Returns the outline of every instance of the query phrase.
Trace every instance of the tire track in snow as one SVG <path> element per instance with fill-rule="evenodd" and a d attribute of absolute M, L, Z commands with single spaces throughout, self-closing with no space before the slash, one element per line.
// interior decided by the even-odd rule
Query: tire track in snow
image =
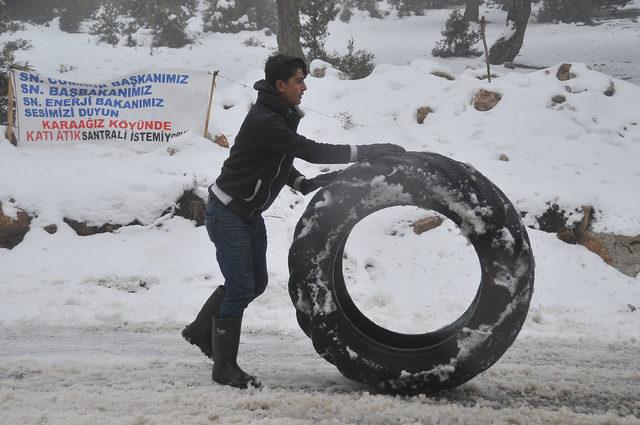
<path fill-rule="evenodd" d="M 367 387 L 350 381 L 340 375 L 334 367 L 317 356 L 307 338 L 280 335 L 246 334 L 241 342 L 241 366 L 262 378 L 264 389 L 244 391 L 213 385 L 210 380 L 210 363 L 196 348 L 182 341 L 178 330 L 85 329 L 75 328 L 1 327 L 0 333 L 0 424 L 207 424 L 211 423 L 310 424 L 451 424 L 455 423 L 486 424 L 504 423 L 515 424 L 640 424 L 640 380 L 639 343 L 635 341 L 607 343 L 583 339 L 546 339 L 521 337 L 499 362 L 487 371 L 461 387 L 429 397 L 394 397 L 370 393 Z"/>

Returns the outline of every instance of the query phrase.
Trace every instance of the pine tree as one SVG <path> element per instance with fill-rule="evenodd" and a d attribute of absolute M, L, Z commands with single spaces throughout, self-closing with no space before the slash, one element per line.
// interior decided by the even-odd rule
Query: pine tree
<path fill-rule="evenodd" d="M 236 33 L 245 30 L 251 30 L 256 28 L 251 27 L 247 14 L 250 2 L 246 0 L 206 0 L 206 7 L 203 12 L 204 28 L 204 32 L 223 32 Z M 245 15 L 247 19 L 242 19 Z"/>
<path fill-rule="evenodd" d="M 558 23 L 558 12 L 559 0 L 543 0 L 543 6 L 536 15 L 538 22 L 543 23 Z"/>
<path fill-rule="evenodd" d="M 464 17 L 466 21 L 473 22 L 479 22 L 479 10 L 480 0 L 465 0 L 465 4 Z"/>
<path fill-rule="evenodd" d="M 177 1 L 167 0 L 120 0 L 122 3 L 122 9 L 124 13 L 134 19 L 125 30 L 130 33 L 134 32 L 139 28 L 150 28 L 153 35 L 153 44 L 155 47 L 166 46 L 176 48 L 182 47 L 191 41 L 186 33 L 186 27 L 189 19 L 195 15 L 197 7 L 197 0 L 181 0 Z"/>
<path fill-rule="evenodd" d="M 420 16 L 424 15 L 424 11 L 428 6 L 429 0 L 391 0 L 388 2 L 397 9 L 399 17 L 415 15 Z"/>
<path fill-rule="evenodd" d="M 165 46 L 173 48 L 181 48 L 192 41 L 185 32 L 186 27 L 189 16 L 182 8 L 167 7 L 159 10 L 156 16 L 152 32 L 154 37 L 153 40 L 154 47 Z"/>
<path fill-rule="evenodd" d="M 0 0 L 0 34 L 7 32 L 12 33 L 24 29 L 24 24 L 20 21 L 12 20 L 12 17 L 6 4 L 3 0 Z"/>
<path fill-rule="evenodd" d="M 365 49 L 357 50 L 355 49 L 354 40 L 352 37 L 348 42 L 347 47 L 347 54 L 342 56 L 335 52 L 327 55 L 326 61 L 332 64 L 337 69 L 346 74 L 349 79 L 354 80 L 363 78 L 371 74 L 375 66 L 373 62 L 375 55 Z"/>
<path fill-rule="evenodd" d="M 137 40 L 132 35 L 136 32 L 136 28 L 130 24 L 124 26 L 123 33 L 126 37 L 125 42 L 125 46 L 130 47 L 135 47 L 138 45 Z"/>
<path fill-rule="evenodd" d="M 139 28 L 151 28 L 151 23 L 153 19 L 153 15 L 155 14 L 155 2 L 152 0 L 120 0 L 120 9 L 122 14 L 131 18 L 132 18 L 131 26 Z"/>
<path fill-rule="evenodd" d="M 624 7 L 633 0 L 592 0 L 595 11 L 600 13 L 603 12 L 609 12 L 619 8 Z"/>
<path fill-rule="evenodd" d="M 12 33 L 24 29 L 24 24 L 21 22 L 12 20 L 12 18 L 9 12 L 8 8 L 3 0 L 0 0 L 0 34 L 7 32 Z"/>
<path fill-rule="evenodd" d="M 370 17 L 377 18 L 382 18 L 382 15 L 377 5 L 377 0 L 341 0 L 341 7 L 339 19 L 344 22 L 349 22 L 351 17 L 353 14 L 353 8 L 361 11 L 367 11 Z"/>
<path fill-rule="evenodd" d="M 98 40 L 115 46 L 119 41 L 119 37 L 123 30 L 123 24 L 119 20 L 119 12 L 112 0 L 105 0 L 103 4 L 96 14 L 96 18 L 97 22 L 91 27 L 90 33 L 99 36 Z"/>
<path fill-rule="evenodd" d="M 59 4 L 58 0 L 5 0 L 8 11 L 12 19 L 22 21 L 29 22 L 40 25 L 48 22 L 57 16 Z"/>
<path fill-rule="evenodd" d="M 277 28 L 277 21 L 276 4 L 275 0 L 205 0 L 205 8 L 203 12 L 204 27 L 204 31 L 215 32 L 226 32 L 235 33 L 245 30 L 253 30 L 265 28 L 269 28 L 274 32 Z"/>
<path fill-rule="evenodd" d="M 327 29 L 328 25 L 337 15 L 339 11 L 336 0 L 307 0 L 301 4 L 300 12 L 307 16 L 307 21 L 301 25 L 301 30 L 302 46 L 308 49 L 307 57 L 309 61 L 316 59 L 325 59 L 327 55 L 324 49 L 324 43 L 328 34 Z"/>
<path fill-rule="evenodd" d="M 4 2 L 4 0 L 0 0 L 0 35 L 8 30 L 9 18 L 6 5 Z"/>
<path fill-rule="evenodd" d="M 482 52 L 472 47 L 480 38 L 479 30 L 469 30 L 469 22 L 465 20 L 461 11 L 456 9 L 450 15 L 445 24 L 445 30 L 441 32 L 444 38 L 436 43 L 435 47 L 432 51 L 433 56 L 447 57 L 456 56 L 480 56 Z"/>
<path fill-rule="evenodd" d="M 277 31 L 277 23 L 278 25 L 277 17 L 276 4 L 275 0 L 256 0 L 254 6 L 249 9 L 248 16 L 250 22 L 255 22 L 255 27 L 258 29 L 263 29 L 267 28 L 274 32 Z"/>
<path fill-rule="evenodd" d="M 539 22 L 545 23 L 548 22 L 562 22 L 566 23 L 577 22 L 583 22 L 587 23 L 591 22 L 595 11 L 594 7 L 593 0 L 543 0 L 543 6 L 538 13 L 537 17 Z"/>
<path fill-rule="evenodd" d="M 82 22 L 90 17 L 98 8 L 98 0 L 58 0 L 59 25 L 61 30 L 66 32 L 73 33 L 78 33 Z"/>
<path fill-rule="evenodd" d="M 604 15 L 628 4 L 632 0 L 543 0 L 543 6 L 537 14 L 538 21 L 542 23 L 555 23 L 560 22 L 567 23 L 578 22 L 591 23 L 594 17 Z"/>

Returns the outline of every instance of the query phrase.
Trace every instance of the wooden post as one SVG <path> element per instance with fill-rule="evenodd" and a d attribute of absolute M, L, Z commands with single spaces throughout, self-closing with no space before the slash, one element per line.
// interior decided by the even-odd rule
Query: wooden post
<path fill-rule="evenodd" d="M 214 71 L 211 85 L 209 101 L 206 116 L 203 136 L 208 139 L 214 141 L 212 136 L 208 133 L 208 128 L 210 117 L 210 112 L 212 107 L 213 101 L 214 90 L 216 85 L 216 79 L 219 72 L 218 70 Z"/>
<path fill-rule="evenodd" d="M 13 131 L 14 119 L 14 96 L 13 77 L 13 73 L 10 69 L 9 72 L 8 84 L 7 93 L 7 127 L 6 136 L 10 142 L 15 146 L 17 146 L 17 141 Z"/>
<path fill-rule="evenodd" d="M 490 65 L 489 60 L 489 56 L 487 44 L 486 39 L 486 35 L 485 31 L 486 27 L 486 20 L 484 16 L 481 17 L 480 23 L 481 39 L 482 37 L 484 48 L 485 54 L 485 58 L 487 69 L 487 74 L 488 82 L 491 83 Z"/>

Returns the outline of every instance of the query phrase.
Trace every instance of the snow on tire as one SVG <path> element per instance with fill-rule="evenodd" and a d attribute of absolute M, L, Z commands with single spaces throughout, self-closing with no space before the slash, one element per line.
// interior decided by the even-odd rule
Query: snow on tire
<path fill-rule="evenodd" d="M 401 157 L 386 157 L 374 163 L 354 164 L 340 173 L 338 180 L 315 194 L 297 225 L 289 256 L 289 290 L 301 328 L 311 338 L 316 351 L 348 378 L 365 383 L 377 390 L 400 394 L 428 393 L 457 386 L 471 379 L 494 364 L 514 341 L 524 322 L 533 291 L 534 261 L 527 233 L 515 208 L 497 187 L 472 167 L 435 153 L 407 152 Z M 348 294 L 342 272 L 343 250 L 350 232 L 359 221 L 378 210 L 399 205 L 412 205 L 437 211 L 455 222 L 473 246 L 479 258 L 481 273 L 479 288 L 470 306 L 456 321 L 438 330 L 422 334 L 404 334 L 391 331 L 377 325 L 360 312 Z"/>

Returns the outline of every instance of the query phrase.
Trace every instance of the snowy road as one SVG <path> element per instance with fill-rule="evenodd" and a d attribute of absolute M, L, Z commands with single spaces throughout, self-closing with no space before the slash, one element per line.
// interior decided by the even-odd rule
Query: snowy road
<path fill-rule="evenodd" d="M 177 330 L 158 330 L 148 331 L 56 328 L 3 328 L 0 336 L 0 424 L 204 424 L 217 423 L 256 424 L 421 424 L 425 423 L 514 424 L 640 424 L 640 369 L 638 342 L 606 344 L 586 340 L 534 339 L 521 337 L 500 361 L 486 372 L 462 387 L 435 397 L 404 398 L 370 394 L 365 387 L 347 380 L 313 351 L 309 339 L 277 335 L 245 335 L 241 345 L 241 365 L 261 376 L 264 389 L 243 391 L 213 385 L 209 378 L 210 364 L 195 348 L 182 341 Z"/>

